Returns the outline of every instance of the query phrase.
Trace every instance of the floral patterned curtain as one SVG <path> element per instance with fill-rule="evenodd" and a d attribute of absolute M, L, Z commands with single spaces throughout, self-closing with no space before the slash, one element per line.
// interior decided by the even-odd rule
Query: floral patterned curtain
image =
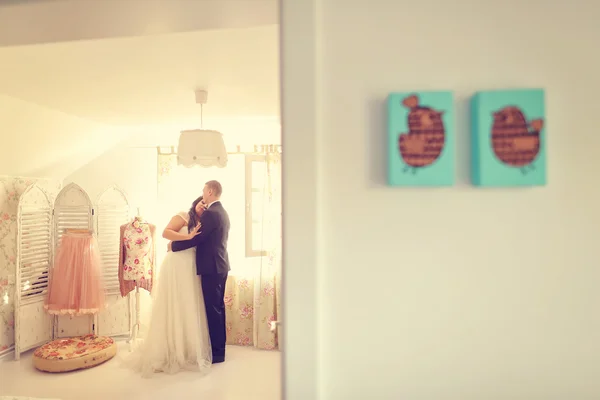
<path fill-rule="evenodd" d="M 265 201 L 262 225 L 262 244 L 261 248 L 266 250 L 267 255 L 261 258 L 259 263 L 252 276 L 233 276 L 228 279 L 225 298 L 227 317 L 228 344 L 251 345 L 261 349 L 275 349 L 279 348 L 276 332 L 271 332 L 270 328 L 271 322 L 281 319 L 281 274 L 282 260 L 281 256 L 282 242 L 282 222 L 281 173 L 281 154 L 273 152 L 266 154 L 266 183 L 263 189 Z"/>
<path fill-rule="evenodd" d="M 281 318 L 281 202 L 281 156 L 279 152 L 266 153 L 266 182 L 263 189 L 265 202 L 262 225 L 262 248 L 266 250 L 267 256 L 256 259 L 245 258 L 243 241 L 234 239 L 244 234 L 245 214 L 235 213 L 233 206 L 229 208 L 230 203 L 223 202 L 229 212 L 232 225 L 228 247 L 232 264 L 232 269 L 227 282 L 225 296 L 227 327 L 228 336 L 227 343 L 235 345 L 252 346 L 262 349 L 278 349 L 277 334 L 270 331 L 270 323 Z M 234 202 L 243 196 L 245 178 L 243 156 L 238 160 L 234 157 L 230 157 L 229 166 L 223 169 L 213 168 L 202 169 L 178 167 L 176 154 L 158 154 L 158 201 L 160 213 L 157 217 L 157 223 L 166 224 L 174 211 L 182 208 L 183 204 L 177 204 L 182 198 L 191 203 L 195 196 L 201 194 L 201 187 L 186 189 L 182 182 L 189 181 L 204 182 L 210 179 L 220 180 L 224 187 L 224 192 L 232 193 L 227 201 L 234 197 Z M 157 254 L 160 261 L 166 252 L 166 246 L 158 245 Z M 237 228 L 239 235 L 231 233 Z M 240 205 L 243 211 L 243 201 Z"/>

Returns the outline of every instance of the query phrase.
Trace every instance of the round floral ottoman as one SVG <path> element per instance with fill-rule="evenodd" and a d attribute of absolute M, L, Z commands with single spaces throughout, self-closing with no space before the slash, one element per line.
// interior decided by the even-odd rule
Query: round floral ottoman
<path fill-rule="evenodd" d="M 48 343 L 35 350 L 33 357 L 33 363 L 35 368 L 41 371 L 48 372 L 65 372 L 94 367 L 107 361 L 114 357 L 117 351 L 117 346 L 113 339 L 108 337 L 91 335 L 86 336 L 58 339 Z"/>

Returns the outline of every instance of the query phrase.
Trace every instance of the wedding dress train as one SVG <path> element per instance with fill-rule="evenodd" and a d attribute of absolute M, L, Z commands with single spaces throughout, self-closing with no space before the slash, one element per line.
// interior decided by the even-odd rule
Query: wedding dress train
<path fill-rule="evenodd" d="M 153 289 L 153 298 L 152 313 L 147 333 L 141 345 L 135 349 L 127 363 L 142 374 L 146 378 L 157 372 L 174 373 L 184 370 L 207 372 L 212 366 L 212 355 L 205 308 L 200 281 L 200 277 L 196 274 L 195 247 L 181 252 L 167 252 L 159 270 L 159 276 Z M 183 226 L 179 233 L 187 233 L 187 226 Z M 187 221 L 187 213 L 180 213 L 182 217 Z"/>

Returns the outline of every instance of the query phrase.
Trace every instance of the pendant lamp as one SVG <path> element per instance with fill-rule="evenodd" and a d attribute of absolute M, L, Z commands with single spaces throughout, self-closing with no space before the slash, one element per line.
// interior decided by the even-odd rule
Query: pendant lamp
<path fill-rule="evenodd" d="M 201 110 L 201 129 L 185 130 L 181 132 L 178 143 L 177 154 L 178 165 L 182 165 L 186 167 L 200 166 L 201 167 L 217 167 L 224 168 L 227 164 L 228 158 L 223 136 L 220 132 L 213 130 L 207 130 L 203 129 L 202 113 L 203 107 L 207 100 L 207 92 L 204 90 L 196 90 L 195 95 L 197 104 L 200 104 Z"/>

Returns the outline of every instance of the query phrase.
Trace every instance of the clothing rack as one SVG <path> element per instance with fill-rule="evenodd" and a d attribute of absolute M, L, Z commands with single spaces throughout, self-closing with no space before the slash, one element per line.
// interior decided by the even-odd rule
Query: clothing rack
<path fill-rule="evenodd" d="M 90 234 L 93 232 L 89 229 L 77 229 L 67 228 L 65 231 L 65 233 L 70 234 Z"/>
<path fill-rule="evenodd" d="M 130 351 L 134 350 L 136 340 L 139 334 L 141 326 L 141 308 L 140 291 L 140 287 L 136 284 L 134 301 L 135 305 L 134 304 L 135 314 L 135 318 L 132 324 L 130 335 L 127 341 L 130 346 Z M 133 220 L 142 219 L 140 206 L 136 207 L 137 212 Z"/>
<path fill-rule="evenodd" d="M 133 350 L 133 346 L 138 335 L 141 325 L 141 313 L 140 288 L 136 284 L 135 298 L 134 296 L 135 308 L 134 306 L 135 312 L 135 319 L 132 325 L 131 333 L 128 342 L 130 345 L 130 350 Z M 141 211 L 139 206 L 135 208 L 137 212 L 133 220 L 141 219 Z"/>
<path fill-rule="evenodd" d="M 135 299 L 135 321 L 132 327 L 130 336 L 128 342 L 130 345 L 130 351 L 132 350 L 140 330 L 141 322 L 140 294 L 140 290 L 139 286 L 136 286 Z"/>

